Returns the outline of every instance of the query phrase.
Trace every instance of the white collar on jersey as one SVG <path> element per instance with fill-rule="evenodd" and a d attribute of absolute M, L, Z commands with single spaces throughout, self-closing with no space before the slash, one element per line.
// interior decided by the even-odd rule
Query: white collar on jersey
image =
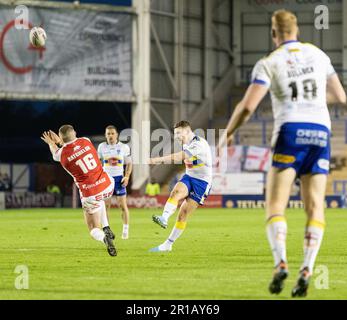
<path fill-rule="evenodd" d="M 287 40 L 289 41 L 285 41 L 280 44 L 280 46 L 285 45 L 291 43 L 296 43 L 300 41 L 298 40 Z"/>
<path fill-rule="evenodd" d="M 63 144 L 63 146 L 64 146 L 74 143 L 77 139 L 76 137 L 75 139 L 69 142 Z"/>
<path fill-rule="evenodd" d="M 118 145 L 120 141 L 118 139 L 117 142 L 113 144 L 109 144 L 106 140 L 106 145 L 113 146 L 114 146 Z"/>
<path fill-rule="evenodd" d="M 193 133 L 193 135 L 190 141 L 188 141 L 190 142 L 186 144 L 189 145 L 195 140 L 199 141 L 199 137 Z"/>

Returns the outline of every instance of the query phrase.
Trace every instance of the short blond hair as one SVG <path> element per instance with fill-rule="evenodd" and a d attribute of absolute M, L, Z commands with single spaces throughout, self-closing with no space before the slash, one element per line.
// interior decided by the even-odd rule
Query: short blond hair
<path fill-rule="evenodd" d="M 279 37 L 282 38 L 286 36 L 286 35 L 290 35 L 294 33 L 298 33 L 298 29 L 297 18 L 293 12 L 283 9 L 274 12 L 272 16 L 272 26 L 276 31 Z"/>
<path fill-rule="evenodd" d="M 76 138 L 75 131 L 72 125 L 62 125 L 59 130 L 59 134 L 60 134 L 63 141 L 64 143 L 69 142 Z"/>

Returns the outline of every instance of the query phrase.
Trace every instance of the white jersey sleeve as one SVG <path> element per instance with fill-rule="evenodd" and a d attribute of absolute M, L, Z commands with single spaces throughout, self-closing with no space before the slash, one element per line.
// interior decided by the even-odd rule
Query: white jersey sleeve
<path fill-rule="evenodd" d="M 328 78 L 334 74 L 336 73 L 336 72 L 331 62 L 331 60 L 326 54 L 325 57 L 326 55 L 327 73 L 327 78 Z"/>
<path fill-rule="evenodd" d="M 97 151 L 99 159 L 103 160 L 101 159 L 103 159 L 102 150 L 103 143 L 100 143 L 98 146 Z"/>
<path fill-rule="evenodd" d="M 53 154 L 53 160 L 59 162 L 60 162 L 61 158 L 62 150 L 62 148 L 60 148 L 54 153 Z"/>
<path fill-rule="evenodd" d="M 132 162 L 131 155 L 131 151 L 129 146 L 125 144 L 123 145 L 124 153 L 124 163 L 127 164 L 131 163 Z"/>
<path fill-rule="evenodd" d="M 269 88 L 271 84 L 271 77 L 272 79 L 271 71 L 267 65 L 266 64 L 266 60 L 264 59 L 260 59 L 256 64 L 253 69 L 252 73 L 251 82 L 256 84 L 260 84 L 265 86 Z"/>

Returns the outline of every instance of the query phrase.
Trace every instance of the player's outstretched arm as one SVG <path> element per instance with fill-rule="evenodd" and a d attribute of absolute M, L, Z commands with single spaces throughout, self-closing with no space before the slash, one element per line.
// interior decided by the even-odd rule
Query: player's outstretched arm
<path fill-rule="evenodd" d="M 332 104 L 337 103 L 346 104 L 346 94 L 344 89 L 337 75 L 338 74 L 334 74 L 328 78 L 327 81 L 327 104 Z"/>
<path fill-rule="evenodd" d="M 161 157 L 150 158 L 149 160 L 149 164 L 157 164 L 166 163 L 170 163 L 174 162 L 174 163 L 183 161 L 184 160 L 186 156 L 184 152 L 185 151 L 181 151 L 177 153 L 176 153 Z"/>
<path fill-rule="evenodd" d="M 55 153 L 59 148 L 56 144 L 54 140 L 53 140 L 49 131 L 47 131 L 42 134 L 41 138 L 45 143 L 49 145 L 50 150 L 53 156 Z"/>
<path fill-rule="evenodd" d="M 125 172 L 124 176 L 121 181 L 122 184 L 125 188 L 128 185 L 130 177 L 132 170 L 132 163 L 131 161 L 127 163 L 125 168 Z"/>

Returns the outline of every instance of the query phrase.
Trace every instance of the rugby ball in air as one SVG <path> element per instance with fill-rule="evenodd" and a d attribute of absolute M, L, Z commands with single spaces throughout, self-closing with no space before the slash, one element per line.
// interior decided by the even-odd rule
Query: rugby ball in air
<path fill-rule="evenodd" d="M 29 39 L 30 37 L 30 42 L 34 47 L 39 48 L 44 46 L 47 38 L 46 33 L 44 29 L 40 27 L 33 27 L 30 32 Z"/>

